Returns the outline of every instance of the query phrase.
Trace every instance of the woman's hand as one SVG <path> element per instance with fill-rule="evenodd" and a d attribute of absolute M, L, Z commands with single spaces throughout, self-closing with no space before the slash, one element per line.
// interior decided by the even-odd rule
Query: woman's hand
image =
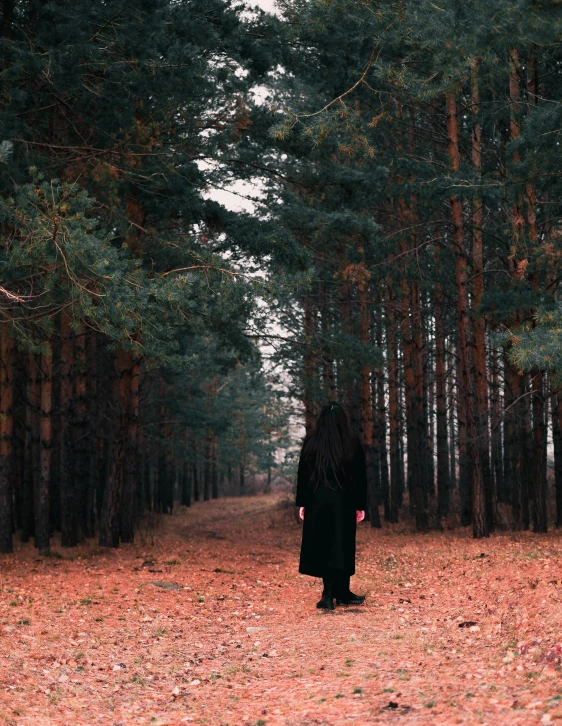
<path fill-rule="evenodd" d="M 304 507 L 300 507 L 299 510 L 299 516 L 301 520 L 304 520 L 305 509 Z"/>
<path fill-rule="evenodd" d="M 365 511 L 363 510 L 357 510 L 356 513 L 356 523 L 358 523 L 362 522 L 365 518 Z"/>

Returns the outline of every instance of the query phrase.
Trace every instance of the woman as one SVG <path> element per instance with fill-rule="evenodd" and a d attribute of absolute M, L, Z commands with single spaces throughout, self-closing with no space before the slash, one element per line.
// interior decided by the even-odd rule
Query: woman
<path fill-rule="evenodd" d="M 338 605 L 361 605 L 365 598 L 350 592 L 350 578 L 355 572 L 355 548 L 356 524 L 364 520 L 366 504 L 366 468 L 364 452 L 359 442 L 351 438 L 346 414 L 338 403 L 328 402 L 322 409 L 314 430 L 304 438 L 298 470 L 296 506 L 300 507 L 300 517 L 304 521 L 299 569 L 299 573 L 322 578 L 324 587 L 321 599 L 316 606 L 326 610 L 334 610 L 334 597 Z"/>

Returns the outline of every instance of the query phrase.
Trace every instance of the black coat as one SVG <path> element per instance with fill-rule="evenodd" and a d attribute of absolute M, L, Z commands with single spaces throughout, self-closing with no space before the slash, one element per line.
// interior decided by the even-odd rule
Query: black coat
<path fill-rule="evenodd" d="M 298 471 L 296 506 L 305 507 L 299 573 L 322 578 L 332 568 L 341 570 L 347 575 L 354 575 L 355 568 L 356 511 L 366 509 L 366 468 L 364 450 L 357 441 L 353 457 L 336 477 L 333 471 L 328 472 L 328 485 L 312 486 L 310 482 L 312 463 L 301 454 Z M 342 484 L 341 488 L 337 486 L 337 480 Z"/>

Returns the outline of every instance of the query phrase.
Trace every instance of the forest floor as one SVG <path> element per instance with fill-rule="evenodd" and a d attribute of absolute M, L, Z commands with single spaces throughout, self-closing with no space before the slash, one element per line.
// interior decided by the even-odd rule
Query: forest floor
<path fill-rule="evenodd" d="M 115 726 L 182 723 L 241 726 L 303 726 L 311 724 L 533 724 L 562 723 L 562 540 L 559 534 L 502 533 L 474 542 L 466 529 L 418 536 L 402 525 L 373 530 L 366 523 L 358 527 L 358 571 L 351 588 L 368 596 L 364 607 L 338 607 L 333 614 L 316 610 L 320 581 L 297 574 L 300 531 L 290 504 L 274 495 L 199 503 L 175 516 L 163 517 L 154 532 L 154 543 L 127 545 L 113 552 L 87 544 L 73 550 L 62 550 L 55 540 L 51 557 L 39 557 L 31 544 L 20 546 L 14 555 L 0 557 L 0 724 L 92 724 Z"/>

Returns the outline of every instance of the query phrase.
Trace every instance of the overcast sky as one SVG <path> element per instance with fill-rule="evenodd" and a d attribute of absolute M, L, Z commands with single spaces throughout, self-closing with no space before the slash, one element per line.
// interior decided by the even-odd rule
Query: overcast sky
<path fill-rule="evenodd" d="M 275 4 L 275 0 L 249 0 L 248 5 L 256 5 L 264 10 L 269 12 L 273 12 L 275 8 L 274 9 Z"/>
<path fill-rule="evenodd" d="M 214 189 L 209 192 L 209 196 L 222 204 L 232 210 L 243 210 L 249 212 L 253 212 L 255 208 L 254 204 L 247 198 L 255 195 L 260 192 L 258 187 L 249 182 L 238 181 L 230 186 L 231 192 L 226 189 Z M 275 12 L 275 0 L 246 0 L 247 4 L 251 7 L 257 6 L 268 12 Z"/>

